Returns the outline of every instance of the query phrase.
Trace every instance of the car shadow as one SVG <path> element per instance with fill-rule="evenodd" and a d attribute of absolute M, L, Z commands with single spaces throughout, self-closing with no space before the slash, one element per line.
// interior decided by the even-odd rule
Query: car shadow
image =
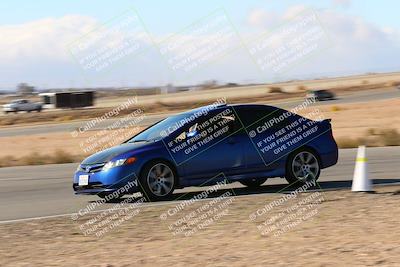
<path fill-rule="evenodd" d="M 229 188 L 229 185 L 221 189 L 216 190 L 211 192 L 205 197 L 202 199 L 210 199 L 219 197 L 229 192 L 229 196 L 239 196 L 263 194 L 287 194 L 292 192 L 302 186 L 301 184 L 294 184 L 290 185 L 286 184 L 279 184 L 269 185 L 268 183 L 254 189 L 247 187 L 241 187 Z M 342 180 L 340 181 L 327 181 L 319 182 L 314 186 L 310 187 L 306 190 L 310 192 L 321 191 L 334 191 L 339 190 L 350 189 L 352 184 L 352 180 Z M 196 198 L 200 198 L 201 194 L 207 190 L 207 187 L 198 187 L 198 190 L 196 191 L 181 193 L 174 193 L 170 200 L 162 202 L 189 200 Z M 393 184 L 400 183 L 400 179 L 376 179 L 372 181 L 374 185 L 389 185 Z M 118 203 L 122 202 L 129 197 L 123 197 L 123 198 L 115 200 L 109 203 Z M 131 203 L 135 202 L 135 201 L 140 199 L 142 197 L 137 197 L 132 199 Z"/>
<path fill-rule="evenodd" d="M 302 186 L 301 184 L 294 184 L 290 185 L 286 184 L 282 184 L 268 185 L 268 183 L 254 189 L 246 187 L 232 188 L 228 188 L 220 189 L 215 192 L 209 194 L 207 198 L 213 198 L 218 197 L 222 195 L 227 192 L 232 192 L 234 196 L 250 195 L 265 194 L 277 194 L 275 193 L 287 194 L 292 192 Z M 351 189 L 352 180 L 343 180 L 339 181 L 333 181 L 319 182 L 314 186 L 308 188 L 307 191 L 313 192 L 318 191 L 333 191 L 338 190 Z M 199 187 L 199 191 L 187 193 L 174 193 L 174 200 L 188 200 L 193 198 L 205 191 L 200 188 Z M 374 185 L 388 185 L 398 183 L 400 183 L 400 179 L 376 179 L 372 181 Z"/>

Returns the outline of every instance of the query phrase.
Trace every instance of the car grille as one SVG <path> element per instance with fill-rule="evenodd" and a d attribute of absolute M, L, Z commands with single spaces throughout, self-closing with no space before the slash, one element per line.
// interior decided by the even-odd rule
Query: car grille
<path fill-rule="evenodd" d="M 98 163 L 100 164 L 96 164 L 88 165 L 82 164 L 79 166 L 79 170 L 83 172 L 90 173 L 94 173 L 100 171 L 102 171 L 101 170 L 105 164 L 106 163 Z"/>
<path fill-rule="evenodd" d="M 100 189 L 107 188 L 100 182 L 91 182 L 93 183 L 89 183 L 89 185 L 79 186 L 78 183 L 74 183 L 73 185 L 73 189 L 76 190 L 94 189 Z"/>

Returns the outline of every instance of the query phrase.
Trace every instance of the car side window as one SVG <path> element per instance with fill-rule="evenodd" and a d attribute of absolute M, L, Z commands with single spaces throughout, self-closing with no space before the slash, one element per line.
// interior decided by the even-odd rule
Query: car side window
<path fill-rule="evenodd" d="M 290 124 L 293 119 L 292 116 L 288 116 L 290 117 L 282 117 L 285 119 L 279 119 L 279 121 L 270 126 L 270 129 L 273 131 L 279 131 L 283 128 L 289 124 Z M 275 117 L 276 118 L 283 118 L 281 117 L 285 112 L 287 112 L 279 109 L 271 115 L 271 119 Z"/>
<path fill-rule="evenodd" d="M 201 134 L 204 138 L 215 133 L 216 131 L 220 131 L 219 137 L 226 136 L 234 132 L 237 128 L 237 122 L 235 114 L 231 108 L 227 108 L 225 109 L 211 112 L 211 113 L 194 121 L 186 126 L 182 130 L 175 139 L 177 141 L 182 141 L 196 136 Z"/>
<path fill-rule="evenodd" d="M 271 107 L 265 107 L 260 108 L 240 108 L 236 110 L 238 114 L 240 120 L 243 124 L 246 128 L 247 127 L 263 119 L 264 118 L 266 119 L 275 115 L 278 110 Z"/>

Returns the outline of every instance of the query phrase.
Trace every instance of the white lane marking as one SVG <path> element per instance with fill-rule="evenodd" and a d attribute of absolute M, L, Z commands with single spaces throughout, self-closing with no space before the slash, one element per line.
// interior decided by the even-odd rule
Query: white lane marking
<path fill-rule="evenodd" d="M 76 213 L 71 213 L 73 214 L 65 214 L 51 215 L 47 216 L 33 217 L 28 218 L 16 219 L 10 220 L 0 221 L 0 224 L 12 223 L 17 222 L 30 221 L 43 219 L 47 219 L 60 217 L 64 217 L 71 216 Z"/>
<path fill-rule="evenodd" d="M 41 180 L 39 181 L 46 180 L 67 180 L 71 181 L 72 180 L 71 177 L 64 177 L 62 178 L 0 178 L 0 181 L 34 181 Z"/>
<path fill-rule="evenodd" d="M 64 214 L 52 215 L 35 217 L 16 219 L 0 221 L 0 225 L 1 224 L 20 222 L 38 220 L 44 219 L 48 219 L 62 217 L 73 217 L 71 216 L 79 214 L 77 213 L 66 213 L 68 214 Z M 183 200 L 178 201 L 178 200 L 174 201 L 166 201 L 154 203 L 149 203 L 140 205 L 137 207 L 147 207 L 162 206 L 176 204 L 182 202 Z M 124 207 L 118 208 L 114 208 L 110 207 L 109 209 L 96 210 L 85 213 L 85 215 L 89 214 L 93 214 L 111 210 L 112 209 L 113 211 L 122 210 L 126 208 Z M 200 199 L 196 201 L 210 201 L 214 198 L 208 198 L 204 199 Z M 83 215 L 79 215 L 77 216 L 81 216 Z"/>

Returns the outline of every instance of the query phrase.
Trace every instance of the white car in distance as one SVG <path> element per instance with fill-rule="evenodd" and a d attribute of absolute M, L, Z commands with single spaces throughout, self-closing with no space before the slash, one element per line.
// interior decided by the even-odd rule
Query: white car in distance
<path fill-rule="evenodd" d="M 20 100 L 15 100 L 11 102 L 8 104 L 3 105 L 3 110 L 5 113 L 14 112 L 16 113 L 20 111 L 24 111 L 28 112 L 35 111 L 40 112 L 42 109 L 42 104 L 40 103 L 34 103 L 24 99 L 18 99 Z"/>

